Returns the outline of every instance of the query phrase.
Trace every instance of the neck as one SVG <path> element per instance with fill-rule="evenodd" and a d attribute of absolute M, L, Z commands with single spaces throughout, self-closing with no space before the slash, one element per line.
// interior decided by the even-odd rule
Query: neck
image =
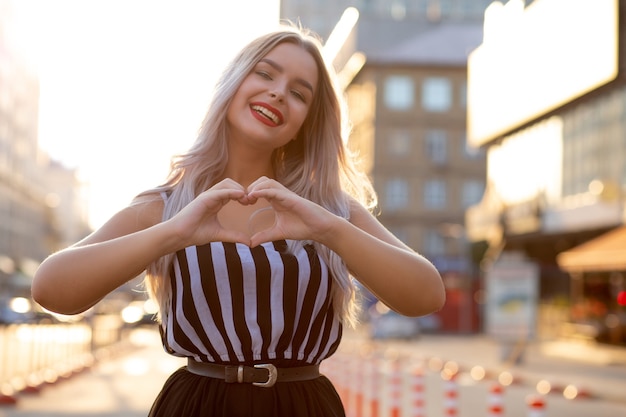
<path fill-rule="evenodd" d="M 260 177 L 265 176 L 270 178 L 274 178 L 274 171 L 270 159 L 256 157 L 248 158 L 243 158 L 239 156 L 235 158 L 229 157 L 229 161 L 224 172 L 224 178 L 229 178 L 246 187 Z"/>
<path fill-rule="evenodd" d="M 228 145 L 228 160 L 224 174 L 224 178 L 230 178 L 245 187 L 262 176 L 266 176 L 273 179 L 275 175 L 272 163 L 273 149 L 258 147 L 252 147 L 245 144 L 245 141 L 239 141 L 235 138 L 231 136 Z"/>

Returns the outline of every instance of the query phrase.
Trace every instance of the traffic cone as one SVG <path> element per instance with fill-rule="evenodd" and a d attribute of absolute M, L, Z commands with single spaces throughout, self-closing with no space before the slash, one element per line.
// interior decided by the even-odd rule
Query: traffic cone
<path fill-rule="evenodd" d="M 540 395 L 529 395 L 526 399 L 527 404 L 528 408 L 528 417 L 544 417 L 546 405 L 544 397 Z"/>
<path fill-rule="evenodd" d="M 425 392 L 423 370 L 420 364 L 414 367 L 411 373 L 411 387 L 412 397 L 411 401 L 412 407 L 412 417 L 424 417 L 425 415 L 424 405 L 425 401 Z"/>
<path fill-rule="evenodd" d="M 443 374 L 444 378 L 444 416 L 449 417 L 458 416 L 458 385 L 456 379 L 456 374 Z"/>
<path fill-rule="evenodd" d="M 402 375 L 399 360 L 395 358 L 391 360 L 390 368 L 389 381 L 390 417 L 400 417 L 401 413 L 401 404 L 402 382 Z"/>
<path fill-rule="evenodd" d="M 17 399 L 14 388 L 8 384 L 4 384 L 0 389 L 0 405 L 13 405 L 17 404 Z"/>
<path fill-rule="evenodd" d="M 490 389 L 489 394 L 488 409 L 488 413 L 489 417 L 502 417 L 504 414 L 503 398 L 504 388 L 501 384 L 497 383 L 493 383 Z"/>
<path fill-rule="evenodd" d="M 379 409 L 379 397 L 381 373 L 379 367 L 379 359 L 374 355 L 366 362 L 366 378 L 368 382 L 367 398 L 369 405 L 369 417 L 379 417 L 380 414 Z"/>

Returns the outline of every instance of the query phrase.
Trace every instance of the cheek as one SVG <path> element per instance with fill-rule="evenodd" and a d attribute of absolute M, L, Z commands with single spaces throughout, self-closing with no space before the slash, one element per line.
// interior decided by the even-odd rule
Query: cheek
<path fill-rule="evenodd" d="M 292 127 L 293 132 L 292 135 L 296 135 L 302 128 L 306 119 L 306 113 L 303 113 L 298 115 L 297 119 L 293 121 L 295 122 Z"/>
<path fill-rule="evenodd" d="M 300 124 L 304 123 L 304 122 L 309 114 L 313 112 L 313 108 L 310 105 L 300 102 L 296 109 L 297 116 L 300 123 Z"/>
<path fill-rule="evenodd" d="M 303 110 L 300 115 L 299 120 L 299 126 L 302 127 L 307 119 L 312 117 L 316 115 L 312 114 L 314 112 L 313 109 L 311 109 L 307 107 L 308 108 L 303 109 Z"/>
<path fill-rule="evenodd" d="M 246 109 L 248 106 L 247 100 L 246 100 L 242 90 L 240 88 L 233 97 L 227 108 L 227 117 L 236 117 L 236 115 Z"/>
<path fill-rule="evenodd" d="M 226 111 L 226 122 L 230 124 L 232 124 L 234 120 L 236 113 L 234 110 L 236 106 L 236 102 L 234 99 L 229 105 Z"/>

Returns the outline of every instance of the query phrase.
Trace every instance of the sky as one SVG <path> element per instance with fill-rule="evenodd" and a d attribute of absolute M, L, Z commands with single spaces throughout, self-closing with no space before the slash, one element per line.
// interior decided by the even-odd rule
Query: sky
<path fill-rule="evenodd" d="M 41 148 L 69 168 L 76 168 L 82 181 L 88 183 L 89 219 L 92 227 L 99 227 L 113 214 L 128 204 L 136 194 L 163 182 L 168 172 L 170 157 L 187 149 L 193 142 L 208 105 L 213 86 L 224 66 L 244 44 L 258 35 L 275 27 L 279 20 L 279 0 L 234 0 L 218 2 L 203 0 L 19 0 L 14 2 L 18 44 L 39 76 L 41 88 L 40 101 L 39 142 Z"/>

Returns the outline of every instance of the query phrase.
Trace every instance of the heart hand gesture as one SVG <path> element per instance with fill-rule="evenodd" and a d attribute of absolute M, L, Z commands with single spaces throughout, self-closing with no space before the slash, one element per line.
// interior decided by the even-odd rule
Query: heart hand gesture
<path fill-rule="evenodd" d="M 217 215 L 224 205 L 233 200 L 245 205 L 249 204 L 247 193 L 241 185 L 230 179 L 225 179 L 199 195 L 170 220 L 175 226 L 178 235 L 184 246 L 201 245 L 214 241 L 235 242 L 249 244 L 250 240 L 248 235 L 240 231 L 224 229 L 218 220 Z"/>
<path fill-rule="evenodd" d="M 324 208 L 290 191 L 277 181 L 265 177 L 261 177 L 251 184 L 248 188 L 247 198 L 250 203 L 254 203 L 257 199 L 262 198 L 268 201 L 276 216 L 272 226 L 263 230 L 252 230 L 253 234 L 250 237 L 250 246 L 254 247 L 264 242 L 284 239 L 303 240 L 313 240 L 320 241 L 325 234 L 329 232 L 331 226 L 331 222 L 335 217 Z"/>
<path fill-rule="evenodd" d="M 169 221 L 174 223 L 179 237 L 185 246 L 202 245 L 213 241 L 238 242 L 254 247 L 265 242 L 285 239 L 302 240 L 320 240 L 328 233 L 334 216 L 322 207 L 292 192 L 276 181 L 263 176 L 251 184 L 247 190 L 231 179 L 226 179 L 200 194 Z M 223 227 L 218 218 L 218 213 L 231 200 L 243 205 L 254 205 L 259 199 L 266 199 L 270 206 L 256 211 L 248 220 L 249 234 Z"/>

